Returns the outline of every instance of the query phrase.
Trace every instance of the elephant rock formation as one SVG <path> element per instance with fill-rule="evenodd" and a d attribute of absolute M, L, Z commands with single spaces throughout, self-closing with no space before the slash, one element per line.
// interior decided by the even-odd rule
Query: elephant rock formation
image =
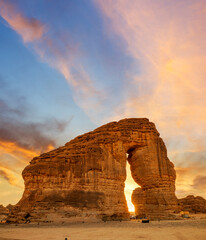
<path fill-rule="evenodd" d="M 52 214 L 58 214 L 58 216 L 70 217 L 78 217 L 89 218 L 93 217 L 102 219 L 106 217 L 111 219 L 118 218 L 128 218 L 129 216 L 127 205 L 124 193 L 124 189 L 126 177 L 126 160 L 130 164 L 132 176 L 137 184 L 142 187 L 134 190 L 132 198 L 138 216 L 146 216 L 152 219 L 167 219 L 172 217 L 177 208 L 177 199 L 175 195 L 175 180 L 176 176 L 174 166 L 168 159 L 165 145 L 158 133 L 154 124 L 145 118 L 132 118 L 109 123 L 98 128 L 90 132 L 77 137 L 63 146 L 34 158 L 24 170 L 22 174 L 25 182 L 25 190 L 21 199 L 15 207 L 12 214 L 8 217 L 8 222 L 16 221 L 20 222 L 28 218 L 33 221 L 48 220 Z"/>

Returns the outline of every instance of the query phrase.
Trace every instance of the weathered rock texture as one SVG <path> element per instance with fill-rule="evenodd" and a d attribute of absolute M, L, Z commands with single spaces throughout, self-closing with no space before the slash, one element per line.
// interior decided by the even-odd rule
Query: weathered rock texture
<path fill-rule="evenodd" d="M 126 218 L 129 216 L 124 193 L 124 184 L 126 177 L 126 168 L 127 154 L 134 180 L 141 186 L 141 190 L 134 190 L 133 199 L 138 216 L 144 214 L 151 218 L 166 218 L 177 209 L 177 200 L 175 194 L 175 172 L 174 167 L 167 157 L 167 153 L 166 148 L 156 129 L 154 124 L 147 119 L 138 119 L 134 118 L 109 123 L 98 128 L 93 131 L 77 137 L 69 142 L 64 146 L 34 158 L 27 167 L 23 170 L 23 176 L 25 183 L 25 190 L 22 198 L 16 206 L 13 212 L 13 219 L 10 215 L 10 221 L 27 217 L 35 219 L 49 218 L 49 214 L 56 213 L 69 217 L 76 216 L 92 216 L 101 218 L 108 217 L 114 218 L 117 217 Z"/>
<path fill-rule="evenodd" d="M 9 213 L 9 209 L 8 208 L 3 206 L 4 205 L 0 205 L 0 222 L 2 222 L 7 219 L 5 218 L 7 217 Z"/>
<path fill-rule="evenodd" d="M 181 199 L 178 199 L 178 204 L 179 204 L 182 211 L 189 211 L 191 213 L 206 213 L 206 199 L 205 199 L 202 197 L 198 196 L 196 197 L 192 195 L 190 195 L 186 197 Z"/>

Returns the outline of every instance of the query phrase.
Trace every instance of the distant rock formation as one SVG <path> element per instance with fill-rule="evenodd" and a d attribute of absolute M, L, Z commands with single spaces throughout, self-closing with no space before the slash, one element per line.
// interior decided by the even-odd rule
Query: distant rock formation
<path fill-rule="evenodd" d="M 198 196 L 196 197 L 192 195 L 190 195 L 186 197 L 181 199 L 178 199 L 178 202 L 182 211 L 189 211 L 191 213 L 206 213 L 206 199 L 205 199 L 202 197 Z"/>
<path fill-rule="evenodd" d="M 9 214 L 9 209 L 8 208 L 3 206 L 4 205 L 0 205 L 0 222 L 2 222 L 6 220 L 6 219 Z"/>
<path fill-rule="evenodd" d="M 27 220 L 34 221 L 50 221 L 52 213 L 64 217 L 93 217 L 101 219 L 113 219 L 128 218 L 129 216 L 127 205 L 124 193 L 124 189 L 126 177 L 126 161 L 128 160 L 133 178 L 142 188 L 135 190 L 132 198 L 135 206 L 137 215 L 145 215 L 151 219 L 166 219 L 171 218 L 173 213 L 177 210 L 177 199 L 175 195 L 175 180 L 176 176 L 174 166 L 168 159 L 166 148 L 155 127 L 155 125 L 145 118 L 131 118 L 109 123 L 98 128 L 91 132 L 79 136 L 67 143 L 64 146 L 34 158 L 24 170 L 22 174 L 25 182 L 25 190 L 22 198 L 15 207 L 8 218 L 8 222 L 23 221 Z"/>

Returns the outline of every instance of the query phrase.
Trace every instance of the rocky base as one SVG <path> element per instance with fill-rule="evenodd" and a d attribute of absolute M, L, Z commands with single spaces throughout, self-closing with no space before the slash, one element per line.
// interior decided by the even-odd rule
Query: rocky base
<path fill-rule="evenodd" d="M 6 220 L 6 223 L 14 223 L 23 224 L 32 222 L 37 223 L 49 223 L 56 222 L 54 223 L 71 222 L 100 222 L 105 221 L 103 222 L 110 221 L 124 221 L 129 220 L 129 214 L 118 214 L 120 215 L 115 214 L 111 215 L 94 213 L 93 214 L 84 212 L 78 212 L 74 210 L 76 209 L 58 209 L 40 210 L 41 209 L 31 211 L 31 213 L 27 212 L 19 211 L 21 210 L 14 209 L 14 211 L 10 213 Z"/>
<path fill-rule="evenodd" d="M 143 218 L 145 217 L 151 220 L 173 219 L 176 219 L 176 215 L 179 211 L 178 207 L 177 206 L 177 200 L 176 196 L 172 193 L 171 189 L 166 189 L 156 188 L 145 190 L 141 188 L 137 188 L 133 191 L 132 198 L 132 203 L 134 204 L 135 208 L 135 213 L 138 219 L 139 218 Z"/>
<path fill-rule="evenodd" d="M 2 205 L 0 205 L 0 223 L 2 223 L 6 222 L 6 220 L 13 206 L 11 205 L 7 205 L 9 206 L 5 207 Z"/>

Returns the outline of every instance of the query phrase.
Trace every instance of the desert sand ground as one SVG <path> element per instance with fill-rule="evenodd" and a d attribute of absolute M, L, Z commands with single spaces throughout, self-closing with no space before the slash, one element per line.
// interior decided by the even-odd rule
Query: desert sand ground
<path fill-rule="evenodd" d="M 206 215 L 204 216 L 182 220 L 168 221 L 155 221 L 148 223 L 142 223 L 137 220 L 118 222 L 83 223 L 72 223 L 50 224 L 43 223 L 39 225 L 35 224 L 13 225 L 0 225 L 0 240 L 21 240 L 25 239 L 36 240 L 65 240 L 66 237 L 69 240 L 117 240 L 128 240 L 132 239 L 139 240 L 137 239 L 160 240 L 206 240 Z"/>

